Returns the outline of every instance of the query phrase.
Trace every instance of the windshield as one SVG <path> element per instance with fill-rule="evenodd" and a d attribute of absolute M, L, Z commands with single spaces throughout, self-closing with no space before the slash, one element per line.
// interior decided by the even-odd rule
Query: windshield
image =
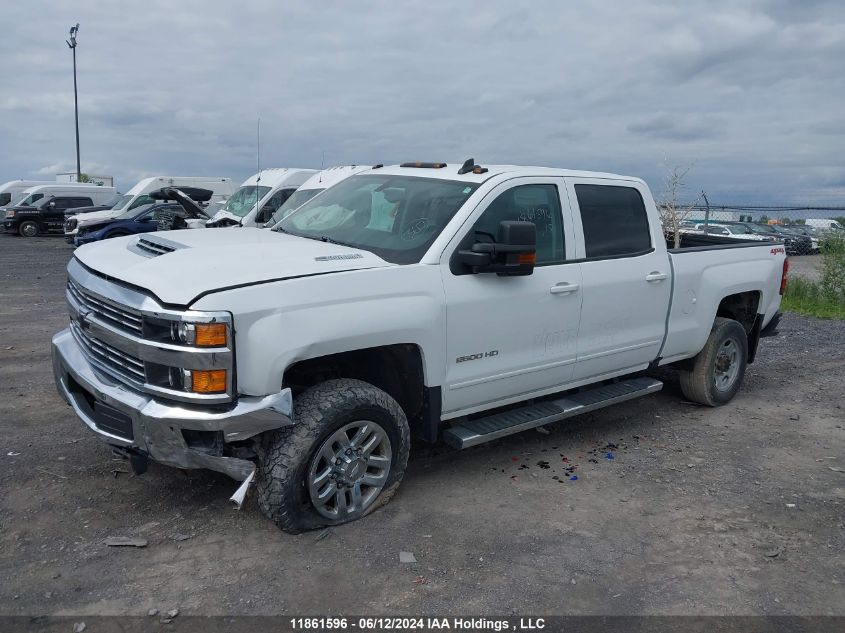
<path fill-rule="evenodd" d="M 231 196 L 230 196 L 221 210 L 231 213 L 239 217 L 243 217 L 249 213 L 258 201 L 262 199 L 270 190 L 271 187 L 250 185 L 241 187 Z"/>
<path fill-rule="evenodd" d="M 120 194 L 117 194 L 110 198 L 100 206 L 105 206 L 110 209 L 113 209 L 116 205 L 122 201 L 124 197 Z"/>
<path fill-rule="evenodd" d="M 325 189 L 311 189 L 305 190 L 299 189 L 292 194 L 279 208 L 272 217 L 270 222 L 274 224 L 280 221 L 289 215 L 293 211 L 299 207 Z"/>
<path fill-rule="evenodd" d="M 122 210 L 129 202 L 135 196 L 126 194 L 128 195 L 120 196 L 113 206 L 112 205 L 112 210 Z"/>
<path fill-rule="evenodd" d="M 18 203 L 18 206 L 31 206 L 35 202 L 43 198 L 44 194 L 42 193 L 34 193 L 27 196 Z"/>
<path fill-rule="evenodd" d="M 280 222 L 274 229 L 303 237 L 338 243 L 370 251 L 391 263 L 404 264 L 417 262 L 478 185 L 470 183 L 404 176 L 378 175 L 351 176 L 305 204 Z"/>

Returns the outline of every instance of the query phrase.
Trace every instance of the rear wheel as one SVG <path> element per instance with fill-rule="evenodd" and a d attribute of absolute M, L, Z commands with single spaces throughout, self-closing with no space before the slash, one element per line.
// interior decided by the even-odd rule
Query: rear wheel
<path fill-rule="evenodd" d="M 399 486 L 408 460 L 410 437 L 406 416 L 396 401 L 385 392 L 363 381 L 348 379 L 328 381 L 311 388 L 296 398 L 294 404 L 294 425 L 269 433 L 262 439 L 257 474 L 258 503 L 263 513 L 285 531 L 295 533 L 328 525 L 337 525 L 361 518 L 388 502 Z"/>
<path fill-rule="evenodd" d="M 39 228 L 37 223 L 33 221 L 23 221 L 19 226 L 18 232 L 21 236 L 26 237 L 36 237 L 39 233 Z"/>
<path fill-rule="evenodd" d="M 735 320 L 717 317 L 705 346 L 693 360 L 692 369 L 680 371 L 680 383 L 683 394 L 689 400 L 710 406 L 719 406 L 728 402 L 735 396 L 739 389 L 747 366 L 748 344 L 747 335 L 742 325 Z"/>

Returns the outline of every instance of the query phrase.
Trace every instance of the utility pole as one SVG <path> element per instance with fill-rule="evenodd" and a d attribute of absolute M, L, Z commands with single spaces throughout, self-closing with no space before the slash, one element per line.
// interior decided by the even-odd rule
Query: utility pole
<path fill-rule="evenodd" d="M 77 82 L 76 59 L 76 48 L 77 44 L 76 37 L 79 27 L 79 22 L 76 25 L 70 28 L 70 39 L 65 41 L 73 54 L 73 69 L 74 91 L 75 121 L 76 149 L 77 175 L 77 182 L 81 181 L 80 149 L 79 140 L 78 100 L 77 95 Z"/>
<path fill-rule="evenodd" d="M 710 217 L 710 207 L 708 199 L 705 191 L 701 191 L 701 195 L 706 205 L 705 218 L 705 234 L 709 225 Z"/>

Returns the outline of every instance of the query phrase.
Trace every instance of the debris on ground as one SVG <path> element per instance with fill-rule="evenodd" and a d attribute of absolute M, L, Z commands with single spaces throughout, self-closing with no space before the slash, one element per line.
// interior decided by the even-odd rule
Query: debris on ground
<path fill-rule="evenodd" d="M 7 456 L 18 456 L 22 454 L 19 452 L 13 452 L 11 451 L 7 453 Z"/>
<path fill-rule="evenodd" d="M 834 472 L 841 473 L 845 473 L 845 469 L 838 467 L 828 466 L 828 469 Z"/>
<path fill-rule="evenodd" d="M 87 628 L 85 622 L 75 622 L 72 629 L 74 633 L 81 633 Z"/>
<path fill-rule="evenodd" d="M 175 541 L 184 541 L 189 539 L 193 536 L 185 534 L 177 533 L 171 536 L 171 539 Z"/>
<path fill-rule="evenodd" d="M 135 547 L 142 548 L 148 546 L 148 540 L 143 538 L 131 537 L 116 536 L 114 537 L 108 537 L 104 542 L 107 546 L 114 547 Z"/>
<path fill-rule="evenodd" d="M 796 508 L 796 504 L 794 503 L 787 503 L 786 506 L 788 508 Z"/>
<path fill-rule="evenodd" d="M 399 551 L 399 557 L 400 563 L 416 563 L 417 561 L 413 553 L 405 551 Z"/>
<path fill-rule="evenodd" d="M 318 542 L 326 538 L 331 534 L 331 530 L 330 528 L 326 528 L 319 533 L 315 539 L 315 542 Z"/>
<path fill-rule="evenodd" d="M 66 476 L 46 470 L 47 469 L 38 468 L 37 466 L 36 470 L 45 474 L 51 475 L 51 476 L 63 479 L 69 479 Z"/>
<path fill-rule="evenodd" d="M 550 431 L 546 428 L 543 426 L 537 426 L 535 430 L 539 433 L 545 435 L 549 435 Z"/>
<path fill-rule="evenodd" d="M 152 617 L 158 615 L 159 611 L 159 610 L 155 608 L 151 608 L 147 613 L 147 616 Z"/>
<path fill-rule="evenodd" d="M 167 611 L 166 615 L 170 618 L 174 618 L 178 616 L 180 612 L 178 608 L 175 608 L 168 611 Z"/>
<path fill-rule="evenodd" d="M 415 584 L 422 585 L 427 584 L 430 582 L 429 581 L 426 577 L 422 576 L 417 576 L 415 580 L 412 582 Z"/>
<path fill-rule="evenodd" d="M 781 546 L 777 546 L 773 548 L 768 550 L 763 554 L 767 557 L 772 558 L 778 557 L 785 549 Z"/>

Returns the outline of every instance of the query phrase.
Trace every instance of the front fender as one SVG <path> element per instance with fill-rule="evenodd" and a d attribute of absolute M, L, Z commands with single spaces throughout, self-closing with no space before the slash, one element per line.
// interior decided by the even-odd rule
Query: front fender
<path fill-rule="evenodd" d="M 201 310 L 225 310 L 233 313 L 238 393 L 249 395 L 263 395 L 278 392 L 287 368 L 298 362 L 327 355 L 394 344 L 415 344 L 422 350 L 424 379 L 427 386 L 441 384 L 445 365 L 445 311 L 442 284 L 438 267 L 427 265 L 409 265 L 325 274 L 252 286 L 207 295 L 191 307 Z"/>

